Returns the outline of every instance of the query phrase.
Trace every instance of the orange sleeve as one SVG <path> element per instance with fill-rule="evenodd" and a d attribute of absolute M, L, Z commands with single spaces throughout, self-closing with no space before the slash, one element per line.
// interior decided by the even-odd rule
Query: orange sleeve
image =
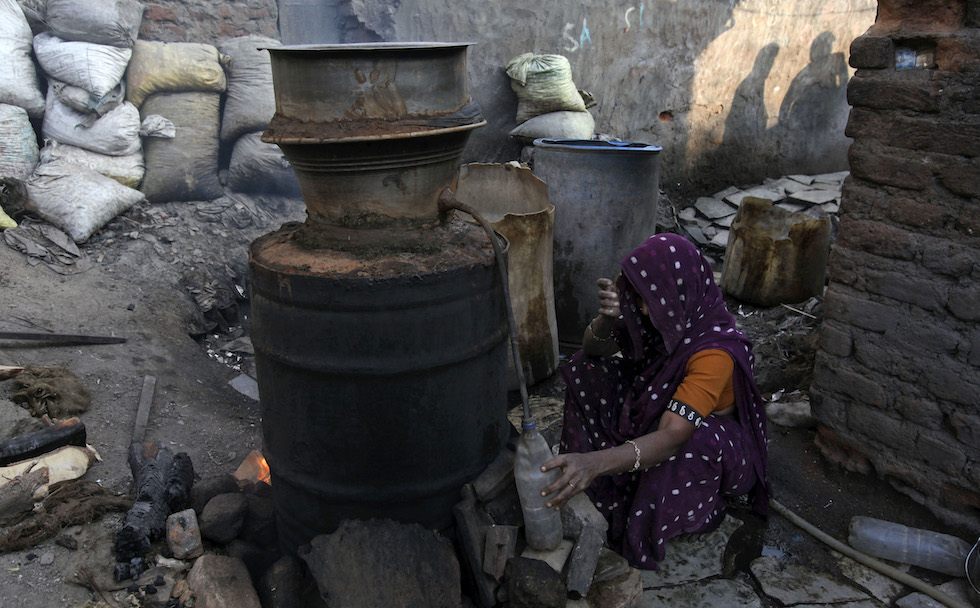
<path fill-rule="evenodd" d="M 734 363 L 731 357 L 726 351 L 719 349 L 708 349 L 696 353 L 688 360 L 685 376 L 675 393 L 673 399 L 692 408 L 702 417 L 706 417 L 716 410 L 726 408 L 734 402 L 734 395 L 732 386 L 734 367 Z"/>

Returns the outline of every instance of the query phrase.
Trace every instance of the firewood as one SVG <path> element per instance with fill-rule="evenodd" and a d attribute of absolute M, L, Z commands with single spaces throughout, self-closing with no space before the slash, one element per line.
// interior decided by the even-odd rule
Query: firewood
<path fill-rule="evenodd" d="M 72 418 L 41 430 L 11 438 L 0 440 L 0 466 L 42 455 L 65 445 L 86 446 L 86 430 L 84 424 L 77 418 Z"/>
<path fill-rule="evenodd" d="M 184 508 L 193 482 L 193 467 L 186 453 L 175 454 L 163 445 L 147 442 L 131 444 L 129 452 L 129 464 L 133 473 L 135 489 L 135 502 L 124 518 L 123 525 L 116 537 L 115 546 L 117 561 L 126 562 L 133 558 L 143 556 L 149 549 L 152 542 L 162 537 L 166 530 L 166 519 L 173 512 Z"/>

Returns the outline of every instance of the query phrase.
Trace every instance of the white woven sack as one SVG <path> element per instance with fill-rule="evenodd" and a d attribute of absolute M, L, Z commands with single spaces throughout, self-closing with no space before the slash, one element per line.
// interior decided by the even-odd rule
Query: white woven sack
<path fill-rule="evenodd" d="M 24 179 L 32 173 L 39 160 L 39 154 L 37 138 L 29 117 L 26 110 L 20 107 L 0 103 L 0 177 L 13 177 L 19 179 Z"/>
<path fill-rule="evenodd" d="M 132 54 L 132 49 L 79 41 L 67 41 L 46 32 L 34 36 L 34 50 L 38 60 L 45 73 L 54 79 L 86 90 L 97 98 L 102 98 L 121 82 Z"/>
<path fill-rule="evenodd" d="M 227 89 L 221 124 L 221 143 L 233 142 L 246 133 L 265 130 L 275 113 L 275 98 L 271 67 L 271 58 L 268 50 L 260 50 L 260 47 L 277 47 L 282 45 L 275 39 L 259 36 L 244 36 L 226 41 L 219 46 L 219 52 L 231 58 L 227 79 Z"/>
<path fill-rule="evenodd" d="M 101 154 L 77 147 L 48 140 L 40 151 L 40 163 L 51 163 L 57 161 L 63 161 L 81 166 L 93 170 L 130 188 L 138 188 L 145 171 L 142 150 L 123 156 L 113 156 Z"/>
<path fill-rule="evenodd" d="M 28 192 L 26 208 L 69 234 L 75 242 L 83 242 L 113 218 L 144 199 L 141 192 L 125 186 L 90 169 L 64 161 L 40 164 L 32 176 L 25 182 Z"/>
<path fill-rule="evenodd" d="M 0 0 L 0 103 L 12 105 L 24 108 L 32 118 L 40 118 L 44 111 L 44 97 L 40 90 L 38 77 L 35 65 L 31 56 L 32 44 L 32 34 L 30 26 L 19 4 L 14 0 Z"/>
<path fill-rule="evenodd" d="M 546 113 L 529 119 L 512 130 L 509 135 L 524 145 L 531 145 L 535 139 L 541 138 L 589 140 L 594 136 L 595 120 L 588 110 L 581 112 L 562 111 Z"/>
<path fill-rule="evenodd" d="M 125 76 L 127 84 L 127 99 L 139 108 L 148 96 L 155 93 L 174 92 L 224 92 L 227 86 L 227 79 L 223 62 L 228 59 L 220 54 L 215 46 L 203 43 L 174 43 L 138 40 L 133 47 L 133 56 Z"/>
<path fill-rule="evenodd" d="M 511 86 L 519 98 L 516 121 L 519 125 L 534 116 L 557 111 L 586 111 L 585 103 L 572 80 L 570 62 L 562 55 L 536 55 L 532 53 L 525 53 L 511 60 L 506 67 L 506 72 L 511 79 Z"/>
<path fill-rule="evenodd" d="M 91 115 L 76 112 L 60 101 L 53 93 L 49 91 L 47 108 L 42 126 L 42 136 L 47 139 L 82 148 L 102 154 L 117 156 L 129 155 L 141 150 L 140 129 L 141 123 L 138 109 L 126 101 L 92 122 Z"/>
<path fill-rule="evenodd" d="M 126 48 L 131 48 L 137 38 L 145 6 L 136 0 L 46 0 L 46 21 L 51 32 L 64 40 L 83 41 Z"/>

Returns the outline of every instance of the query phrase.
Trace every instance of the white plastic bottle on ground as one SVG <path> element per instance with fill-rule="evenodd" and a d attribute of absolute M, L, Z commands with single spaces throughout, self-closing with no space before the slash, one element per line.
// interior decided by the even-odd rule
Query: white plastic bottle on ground
<path fill-rule="evenodd" d="M 900 524 L 863 516 L 857 516 L 852 518 L 849 528 L 849 544 L 856 549 L 869 555 L 897 562 L 914 565 L 952 576 L 965 576 L 965 562 L 971 547 L 969 543 L 957 537 L 932 531 L 906 527 Z"/>
<path fill-rule="evenodd" d="M 541 465 L 552 457 L 552 453 L 546 441 L 536 428 L 536 423 L 532 420 L 523 422 L 523 432 L 517 443 L 514 470 L 516 484 L 523 512 L 525 535 L 527 543 L 531 548 L 539 550 L 553 550 L 561 543 L 563 535 L 560 511 L 545 506 L 550 497 L 541 496 L 542 490 L 560 476 L 560 469 L 554 469 L 546 473 L 541 471 Z"/>

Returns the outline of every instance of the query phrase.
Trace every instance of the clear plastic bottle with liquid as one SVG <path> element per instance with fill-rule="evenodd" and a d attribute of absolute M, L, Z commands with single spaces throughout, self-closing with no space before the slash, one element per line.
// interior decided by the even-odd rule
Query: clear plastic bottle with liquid
<path fill-rule="evenodd" d="M 552 453 L 546 441 L 536 427 L 533 419 L 524 421 L 522 434 L 517 443 L 514 470 L 515 479 L 523 513 L 526 543 L 532 548 L 539 550 L 551 550 L 557 548 L 563 537 L 561 515 L 559 511 L 545 505 L 551 497 L 541 496 L 542 490 L 556 480 L 560 475 L 560 470 L 556 469 L 546 472 L 541 471 L 541 465 L 552 457 Z"/>
<path fill-rule="evenodd" d="M 856 516 L 850 521 L 848 542 L 852 547 L 869 555 L 901 563 L 914 565 L 952 576 L 965 576 L 966 560 L 972 546 L 961 538 L 941 533 L 909 527 L 900 524 L 864 516 Z"/>

